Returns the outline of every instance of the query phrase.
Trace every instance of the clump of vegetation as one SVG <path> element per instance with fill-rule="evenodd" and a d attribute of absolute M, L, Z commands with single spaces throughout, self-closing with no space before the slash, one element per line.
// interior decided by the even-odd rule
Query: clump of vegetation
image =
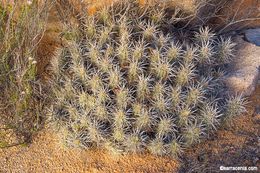
<path fill-rule="evenodd" d="M 47 17 L 48 6 L 47 2 L 29 1 L 27 3 L 23 1 L 15 2 L 2 2 L 0 5 L 0 91 L 0 118 L 0 134 L 5 134 L 12 129 L 11 131 L 18 134 L 17 137 L 20 139 L 11 145 L 7 141 L 3 142 L 0 138 L 0 142 L 6 144 L 0 146 L 0 147 L 11 146 L 21 143 L 27 142 L 30 138 L 31 134 L 39 127 L 40 117 L 40 113 L 42 108 L 40 94 L 41 96 L 39 82 L 37 81 L 36 70 L 36 66 L 37 62 L 36 58 L 37 46 L 43 35 L 45 28 L 45 21 Z"/>
<path fill-rule="evenodd" d="M 54 102 L 52 112 L 55 123 L 62 131 L 62 135 L 68 145 L 89 148 L 95 147 L 106 148 L 111 151 L 140 152 L 147 150 L 156 155 L 170 155 L 174 157 L 180 156 L 184 148 L 189 147 L 199 142 L 211 132 L 219 127 L 224 119 L 231 118 L 245 111 L 244 107 L 245 101 L 240 97 L 228 97 L 223 94 L 225 86 L 222 82 L 224 73 L 224 66 L 229 63 L 233 56 L 234 43 L 229 39 L 217 36 L 207 27 L 187 32 L 188 38 L 182 38 L 184 30 L 178 29 L 178 22 L 172 18 L 179 16 L 172 16 L 167 13 L 168 9 L 162 5 L 139 6 L 135 1 L 123 2 L 101 9 L 97 14 L 85 17 L 83 21 L 79 26 L 74 38 L 69 40 L 67 45 L 58 52 L 56 57 L 52 63 L 55 79 L 53 83 L 53 91 L 56 98 Z"/>

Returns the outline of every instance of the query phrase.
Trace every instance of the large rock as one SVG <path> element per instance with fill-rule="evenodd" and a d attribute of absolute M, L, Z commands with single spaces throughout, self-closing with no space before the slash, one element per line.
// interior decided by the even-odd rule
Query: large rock
<path fill-rule="evenodd" d="M 260 28 L 255 28 L 257 29 L 250 29 L 246 31 L 245 32 L 245 36 L 246 40 L 258 46 L 260 46 Z"/>
<path fill-rule="evenodd" d="M 225 78 L 225 83 L 228 89 L 228 93 L 233 94 L 243 93 L 243 94 L 247 96 L 251 95 L 255 88 L 258 82 L 260 71 L 259 73 L 260 67 L 260 47 L 245 41 L 240 37 L 239 36 L 236 40 L 238 46 L 237 47 L 238 50 L 236 54 L 235 60 L 229 68 L 229 75 Z"/>

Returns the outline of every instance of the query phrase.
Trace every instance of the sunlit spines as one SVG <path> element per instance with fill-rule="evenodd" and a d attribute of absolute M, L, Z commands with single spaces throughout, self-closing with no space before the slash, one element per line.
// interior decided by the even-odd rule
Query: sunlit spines
<path fill-rule="evenodd" d="M 219 109 L 216 104 L 211 103 L 207 103 L 203 105 L 201 111 L 200 110 L 201 121 L 204 122 L 209 130 L 213 129 L 216 130 L 217 128 L 217 126 L 219 126 L 222 114 L 220 113 Z"/>
<path fill-rule="evenodd" d="M 149 41 L 153 41 L 151 40 L 155 39 L 156 35 L 158 32 L 158 26 L 156 25 L 152 22 L 142 22 L 141 21 L 140 26 L 142 30 L 142 33 L 144 40 Z"/>
<path fill-rule="evenodd" d="M 109 91 L 110 91 L 109 89 L 104 87 L 100 87 L 97 91 L 98 92 L 94 93 L 94 97 L 95 96 L 98 103 L 105 103 L 110 100 Z"/>
<path fill-rule="evenodd" d="M 65 108 L 69 114 L 69 117 L 71 121 L 75 121 L 76 120 L 80 117 L 79 112 L 75 106 L 74 104 L 67 104 Z"/>
<path fill-rule="evenodd" d="M 84 92 L 80 92 L 77 96 L 77 100 L 79 104 L 79 105 L 84 111 L 88 113 L 93 110 L 94 110 L 97 103 L 96 102 L 96 98 L 93 96 L 89 94 Z"/>
<path fill-rule="evenodd" d="M 145 77 L 144 75 L 140 75 L 137 83 L 136 90 L 137 95 L 137 99 L 142 100 L 146 99 L 147 97 L 148 99 L 151 92 L 151 85 L 150 87 L 151 78 L 149 77 Z"/>
<path fill-rule="evenodd" d="M 124 129 L 127 124 L 128 124 L 129 119 L 128 115 L 129 113 L 129 111 L 125 111 L 124 109 L 115 109 L 112 113 L 113 121 L 113 125 L 111 125 L 115 128 L 113 129 L 120 129 L 118 130 Z"/>
<path fill-rule="evenodd" d="M 141 113 L 134 118 L 135 120 L 134 127 L 138 130 L 150 130 L 150 128 L 154 125 L 156 121 L 155 122 L 155 118 L 150 109 L 149 111 L 148 108 L 144 107 L 141 108 Z"/>
<path fill-rule="evenodd" d="M 91 17 L 87 17 L 86 24 L 86 34 L 87 38 L 92 39 L 93 39 L 96 34 L 97 30 L 96 32 L 96 27 L 97 25 L 94 18 L 92 17 L 94 16 L 89 16 Z"/>
<path fill-rule="evenodd" d="M 173 139 L 168 143 L 166 147 L 167 149 L 167 153 L 172 157 L 176 159 L 178 159 L 183 153 L 184 152 L 183 141 L 182 137 L 178 136 L 179 137 L 174 137 L 174 139 Z"/>
<path fill-rule="evenodd" d="M 123 144 L 125 147 L 125 149 L 127 152 L 136 153 L 140 152 L 144 150 L 145 142 L 147 137 L 143 131 L 135 130 L 126 136 L 126 140 L 124 140 L 124 144 Z"/>
<path fill-rule="evenodd" d="M 143 73 L 144 68 L 144 64 L 141 62 L 135 60 L 131 60 L 133 61 L 130 61 L 128 68 L 128 73 L 127 71 L 128 78 L 128 82 L 130 83 L 137 82 L 138 80 L 139 75 Z"/>
<path fill-rule="evenodd" d="M 159 24 L 163 22 L 166 14 L 165 12 L 165 8 L 163 7 L 155 8 L 157 7 L 151 7 L 151 10 L 148 10 L 148 15 L 151 21 L 157 24 Z M 159 4 L 159 5 L 164 6 L 164 5 Z"/>
<path fill-rule="evenodd" d="M 101 46 L 102 46 L 110 40 L 110 36 L 112 33 L 112 27 L 104 27 L 100 29 L 99 34 L 98 45 Z"/>
<path fill-rule="evenodd" d="M 166 93 L 168 88 L 167 88 L 165 83 L 157 82 L 159 83 L 155 83 L 153 88 L 152 89 L 152 97 L 155 101 L 157 98 L 163 97 L 164 97 L 164 96 Z"/>
<path fill-rule="evenodd" d="M 182 102 L 183 96 L 181 87 L 171 87 L 169 97 L 170 95 L 170 98 L 171 106 L 173 110 L 179 107 L 181 102 Z"/>
<path fill-rule="evenodd" d="M 204 97 L 204 92 L 205 94 L 203 87 L 199 84 L 193 84 L 189 86 L 188 89 L 187 94 L 186 92 L 185 102 L 187 106 L 193 105 L 197 105 L 199 103 L 203 101 Z"/>
<path fill-rule="evenodd" d="M 195 118 L 194 115 L 194 113 L 190 107 L 186 106 L 182 106 L 178 108 L 176 112 L 178 118 L 178 122 L 177 120 L 179 126 L 183 126 L 182 127 L 187 125 L 190 121 L 191 120 Z"/>
<path fill-rule="evenodd" d="M 205 128 L 202 123 L 197 121 L 196 119 L 194 122 L 190 122 L 185 126 L 183 134 L 185 147 L 186 146 L 188 147 L 200 142 L 202 137 L 205 135 Z"/>
<path fill-rule="evenodd" d="M 67 100 L 73 100 L 75 97 L 75 93 L 77 93 L 77 92 L 73 84 L 73 79 L 68 78 L 70 77 L 64 76 L 63 87 L 61 90 L 62 91 L 63 89 L 64 94 L 64 98 Z"/>
<path fill-rule="evenodd" d="M 171 43 L 170 46 L 169 45 L 166 49 L 167 51 L 166 55 L 168 59 L 169 62 L 172 62 L 177 60 L 181 54 L 182 50 L 182 47 L 178 44 L 180 43 Z"/>
<path fill-rule="evenodd" d="M 131 24 L 127 18 L 128 17 L 123 16 L 119 19 L 117 28 L 118 34 L 119 39 L 118 37 L 118 39 L 119 43 L 123 44 L 127 44 L 130 40 L 130 38 L 132 35 L 132 31 Z"/>
<path fill-rule="evenodd" d="M 80 62 L 76 64 L 73 64 L 72 69 L 73 72 L 75 76 L 79 79 L 84 83 L 86 83 L 84 82 L 90 79 L 89 73 L 88 75 L 88 71 L 84 64 L 84 62 Z"/>
<path fill-rule="evenodd" d="M 155 68 L 156 65 L 154 64 L 157 64 L 161 59 L 162 54 L 161 53 L 159 49 L 152 49 L 150 52 L 150 58 L 149 56 L 151 67 L 152 69 L 153 65 Z"/>
<path fill-rule="evenodd" d="M 152 104 L 155 109 L 156 110 L 163 113 L 164 111 L 166 114 L 166 111 L 167 113 L 170 107 L 170 100 L 168 99 L 163 95 L 160 95 L 158 96 L 154 99 L 152 100 Z"/>
<path fill-rule="evenodd" d="M 147 147 L 150 153 L 155 155 L 162 156 L 165 154 L 166 154 L 166 146 L 161 138 L 156 138 L 152 140 L 151 140 L 148 145 Z"/>
<path fill-rule="evenodd" d="M 123 127 L 113 127 L 112 132 L 112 140 L 114 140 L 116 142 L 122 142 L 126 139 L 126 135 L 125 131 Z"/>
<path fill-rule="evenodd" d="M 179 68 L 175 71 L 174 78 L 175 76 L 175 82 L 177 86 L 183 86 L 190 82 L 195 75 L 194 65 L 192 64 L 186 64 L 182 65 L 182 63 Z"/>
<path fill-rule="evenodd" d="M 228 120 L 226 121 L 230 120 L 235 117 L 242 114 L 242 113 L 246 112 L 246 107 L 245 107 L 248 103 L 245 98 L 242 94 L 238 94 L 236 95 L 230 96 L 225 100 L 224 109 L 225 107 L 224 115 L 224 119 Z"/>
<path fill-rule="evenodd" d="M 215 53 L 213 49 L 214 49 L 213 45 L 209 42 L 204 42 L 199 46 L 198 51 L 198 58 L 197 58 L 199 62 L 199 63 L 203 64 L 207 64 L 212 63 L 210 62 L 214 60 L 213 57 Z"/>
<path fill-rule="evenodd" d="M 176 126 L 175 121 L 173 117 L 169 115 L 162 115 L 159 119 L 156 126 L 156 132 L 157 138 L 165 138 L 167 134 L 168 135 L 177 131 L 176 128 Z"/>
<path fill-rule="evenodd" d="M 198 49 L 192 46 L 187 46 L 185 51 L 184 51 L 182 56 L 183 62 L 185 65 L 192 64 L 190 63 L 194 62 L 195 59 L 196 61 L 197 56 L 196 52 L 197 50 Z"/>
<path fill-rule="evenodd" d="M 160 59 L 156 64 L 156 62 L 152 62 L 151 66 L 151 70 L 155 77 L 158 78 L 158 79 L 163 81 L 169 79 L 169 78 L 172 74 L 172 67 L 170 63 L 164 58 Z"/>
<path fill-rule="evenodd" d="M 114 68 L 110 70 L 109 69 L 107 80 L 108 80 L 108 84 L 111 89 L 113 89 L 119 86 L 121 82 L 122 78 L 121 72 L 120 72 L 119 68 Z"/>
<path fill-rule="evenodd" d="M 102 130 L 104 125 L 105 124 L 103 124 L 97 120 L 93 119 L 89 125 L 88 125 L 87 129 L 89 138 L 91 141 L 92 142 L 97 146 L 101 145 L 101 144 L 104 139 L 104 135 L 103 137 L 104 131 Z"/>
<path fill-rule="evenodd" d="M 137 61 L 139 61 L 144 57 L 146 48 L 148 46 L 143 42 L 145 41 L 141 40 L 137 42 L 136 42 L 133 47 L 131 51 L 132 52 L 131 55 L 132 60 Z"/>
<path fill-rule="evenodd" d="M 112 20 L 112 17 L 110 13 L 110 8 L 109 6 L 105 6 L 103 7 L 98 11 L 98 15 L 96 15 L 97 17 L 98 22 L 102 24 L 103 25 L 107 25 L 111 24 Z"/>
<path fill-rule="evenodd" d="M 125 87 L 120 87 L 116 89 L 115 94 L 115 99 L 114 97 L 117 107 L 122 109 L 127 107 L 127 106 L 131 100 L 131 94 L 129 89 Z"/>
<path fill-rule="evenodd" d="M 91 62 L 92 63 L 96 65 L 97 64 L 100 57 L 100 53 L 99 46 L 98 47 L 97 43 L 89 43 L 89 47 L 88 51 L 87 56 Z"/>
<path fill-rule="evenodd" d="M 101 72 L 105 73 L 109 73 L 110 69 L 111 71 L 113 66 L 112 63 L 112 59 L 108 57 L 105 56 L 105 57 L 99 59 L 97 65 L 99 68 Z"/>
<path fill-rule="evenodd" d="M 230 62 L 230 61 L 234 55 L 234 49 L 236 45 L 236 44 L 232 42 L 231 38 L 228 38 L 226 39 L 222 37 L 220 37 L 220 38 L 217 42 L 216 60 L 219 63 L 226 63 Z"/>
<path fill-rule="evenodd" d="M 165 35 L 161 33 L 156 37 L 155 42 L 155 43 L 158 48 L 162 48 L 167 46 L 169 41 L 171 40 L 169 39 L 171 39 L 169 35 Z"/>
<path fill-rule="evenodd" d="M 109 121 L 109 114 L 107 108 L 108 107 L 104 104 L 100 103 L 95 106 L 93 111 L 94 115 L 97 120 L 105 122 L 105 121 Z"/>
<path fill-rule="evenodd" d="M 90 90 L 94 93 L 98 93 L 100 89 L 101 90 L 103 87 L 103 83 L 102 79 L 98 73 L 96 72 L 94 73 L 93 74 L 90 79 L 87 83 Z"/>
<path fill-rule="evenodd" d="M 117 57 L 121 68 L 123 68 L 128 64 L 130 59 L 129 56 L 130 56 L 129 53 L 129 49 L 130 49 L 127 43 L 120 43 L 117 48 L 116 50 L 117 54 Z"/>
<path fill-rule="evenodd" d="M 199 32 L 195 33 L 195 35 L 196 41 L 200 43 L 200 44 L 209 42 L 213 41 L 213 40 L 215 36 L 216 35 L 212 32 L 211 31 L 209 27 L 204 27 L 206 28 L 201 27 L 199 30 Z"/>

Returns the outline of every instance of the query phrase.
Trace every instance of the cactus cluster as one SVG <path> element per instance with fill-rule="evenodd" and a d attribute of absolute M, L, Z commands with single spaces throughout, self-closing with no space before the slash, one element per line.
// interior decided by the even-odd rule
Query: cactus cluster
<path fill-rule="evenodd" d="M 217 129 L 223 120 L 236 116 L 245 111 L 244 105 L 246 101 L 241 97 L 227 97 L 222 94 L 225 86 L 222 81 L 225 74 L 223 70 L 225 66 L 232 59 L 234 45 L 229 38 L 217 37 L 207 26 L 191 33 L 189 39 L 182 39 L 179 29 L 167 13 L 167 9 L 163 6 L 150 6 L 142 7 L 133 2 L 124 2 L 100 9 L 97 14 L 85 17 L 83 22 L 79 27 L 77 38 L 69 40 L 67 45 L 59 51 L 52 64 L 55 77 L 53 90 L 56 97 L 53 107 L 53 118 L 62 130 L 62 137 L 70 146 L 80 146 L 86 148 L 99 147 L 114 152 L 121 151 L 134 153 L 146 151 L 156 155 L 170 155 L 175 157 L 180 155 L 184 148 L 194 145 L 213 130 Z"/>

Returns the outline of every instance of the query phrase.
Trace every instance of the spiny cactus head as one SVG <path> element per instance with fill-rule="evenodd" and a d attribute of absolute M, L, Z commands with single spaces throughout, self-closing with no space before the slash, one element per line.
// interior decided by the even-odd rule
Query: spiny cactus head
<path fill-rule="evenodd" d="M 119 68 L 116 68 L 109 70 L 108 75 L 108 84 L 110 88 L 114 89 L 119 86 L 120 86 L 121 81 L 122 77 L 120 76 L 122 76 L 120 71 Z"/>
<path fill-rule="evenodd" d="M 197 53 L 196 55 L 197 48 L 191 46 L 187 46 L 187 47 L 182 56 L 184 64 L 189 65 L 187 64 L 191 64 L 197 57 Z"/>
<path fill-rule="evenodd" d="M 238 95 L 230 96 L 230 97 L 226 99 L 224 107 L 225 107 L 225 110 L 224 115 L 226 120 L 231 120 L 232 118 L 242 114 L 242 113 L 246 112 L 246 107 L 244 106 L 246 106 L 248 102 L 246 100 L 243 96 L 244 95 L 240 94 Z"/>
<path fill-rule="evenodd" d="M 89 122 L 88 128 L 87 126 L 88 134 L 89 138 L 93 144 L 97 146 L 101 145 L 102 140 L 104 140 L 103 137 L 104 132 L 102 132 L 103 124 L 100 122 L 96 120 L 92 120 L 90 124 Z"/>
<path fill-rule="evenodd" d="M 88 20 L 86 20 L 86 34 L 87 38 L 91 39 L 95 37 L 94 36 L 96 35 L 96 25 L 97 25 L 94 18 L 92 17 L 88 17 Z"/>
<path fill-rule="evenodd" d="M 142 28 L 142 33 L 144 40 L 149 41 L 151 41 L 155 39 L 156 37 L 156 33 L 158 33 L 158 26 L 152 22 L 141 22 L 140 25 L 141 30 Z"/>
<path fill-rule="evenodd" d="M 210 42 L 214 39 L 215 35 L 213 32 L 212 33 L 209 27 L 202 27 L 198 30 L 200 31 L 196 33 L 195 36 L 196 40 L 200 43 L 205 43 Z"/>
<path fill-rule="evenodd" d="M 211 103 L 206 103 L 208 104 L 205 104 L 202 108 L 200 115 L 201 115 L 202 122 L 204 122 L 207 126 L 208 129 L 212 129 L 216 130 L 217 127 L 220 123 L 220 119 L 222 115 L 219 111 L 216 105 L 215 105 Z"/>
<path fill-rule="evenodd" d="M 147 98 L 149 98 L 150 92 L 151 92 L 150 89 L 151 88 L 150 85 L 151 80 L 150 77 L 146 77 L 143 75 L 139 76 L 139 77 L 136 89 L 137 95 L 137 99 L 143 100 Z"/>
<path fill-rule="evenodd" d="M 127 152 L 136 153 L 143 151 L 143 146 L 144 148 L 146 138 L 147 138 L 145 134 L 144 133 L 137 130 L 135 130 L 135 131 L 131 133 L 128 135 L 127 136 L 125 141 L 124 142 L 125 149 Z"/>
<path fill-rule="evenodd" d="M 143 40 L 139 40 L 141 41 L 136 42 L 133 49 L 132 50 L 132 60 L 136 61 L 140 61 L 145 55 L 146 46 Z"/>
<path fill-rule="evenodd" d="M 184 106 L 186 107 L 180 107 L 177 113 L 178 117 L 178 124 L 181 126 L 185 126 L 189 123 L 190 119 L 194 118 L 193 117 L 193 112 L 190 107 Z"/>
<path fill-rule="evenodd" d="M 198 85 L 195 86 L 194 84 L 192 85 L 188 88 L 188 90 L 186 96 L 185 101 L 188 106 L 192 105 L 196 105 L 198 103 L 203 101 L 204 97 L 204 91 L 202 86 Z"/>
<path fill-rule="evenodd" d="M 224 120 L 229 120 L 245 111 L 245 100 L 241 97 L 221 98 L 221 93 L 224 89 L 223 79 L 225 66 L 232 59 L 234 46 L 230 39 L 216 36 L 209 28 L 205 27 L 194 33 L 196 29 L 186 30 L 179 29 L 177 23 L 182 15 L 180 9 L 175 11 L 173 22 L 169 23 L 170 18 L 164 5 L 139 6 L 132 0 L 116 2 L 111 6 L 107 6 L 91 16 L 86 16 L 82 24 L 71 32 L 78 31 L 73 38 L 68 39 L 65 47 L 58 52 L 57 58 L 53 63 L 54 82 L 53 91 L 56 101 L 53 105 L 53 118 L 59 126 L 66 127 L 66 140 L 71 146 L 90 147 L 102 147 L 114 153 L 119 151 L 140 152 L 147 150 L 156 155 L 171 155 L 175 157 L 181 155 L 183 147 L 188 147 L 200 141 L 202 137 L 222 124 Z M 224 105 L 220 106 L 224 100 Z"/>
<path fill-rule="evenodd" d="M 172 73 L 172 68 L 170 63 L 165 60 L 160 60 L 159 62 L 155 63 L 153 63 L 152 70 L 152 71 L 157 78 L 163 81 L 164 80 L 165 80 L 170 77 L 170 76 Z"/>
<path fill-rule="evenodd" d="M 148 14 L 150 18 L 151 21 L 157 24 L 163 23 L 161 22 L 163 21 L 166 14 L 165 12 L 165 8 L 161 6 L 160 8 L 150 7 L 151 10 L 149 10 L 149 14 Z"/>
<path fill-rule="evenodd" d="M 181 65 L 175 72 L 175 82 L 177 86 L 183 86 L 187 84 L 195 75 L 194 69 L 194 65 L 192 64 L 183 64 L 185 65 Z"/>
<path fill-rule="evenodd" d="M 162 116 L 164 117 L 160 117 L 157 124 L 157 132 L 158 138 L 162 138 L 166 135 L 170 133 L 172 133 L 176 131 L 176 126 L 174 120 L 171 116 Z"/>
<path fill-rule="evenodd" d="M 183 98 L 182 99 L 183 95 L 182 97 L 182 91 L 181 87 L 171 87 L 171 88 L 170 92 L 171 90 L 170 97 L 171 102 L 173 109 L 174 109 L 178 108 Z"/>
<path fill-rule="evenodd" d="M 182 141 L 181 141 L 182 139 L 180 138 L 176 138 L 172 140 L 167 146 L 167 151 L 170 155 L 171 156 L 176 159 L 177 159 L 181 156 L 184 151 L 183 151 L 184 149 L 182 145 L 183 145 Z"/>
<path fill-rule="evenodd" d="M 205 130 L 202 123 L 197 122 L 197 120 L 196 120 L 193 122 L 190 121 L 185 127 L 183 135 L 185 141 L 185 145 L 187 146 L 191 146 L 199 142 L 200 142 L 201 139 L 204 134 L 205 136 Z"/>
<path fill-rule="evenodd" d="M 214 49 L 213 45 L 209 42 L 205 42 L 207 43 L 202 43 L 200 47 L 199 48 L 199 52 L 198 61 L 202 64 L 206 64 L 213 60 L 213 55 L 216 53 L 212 50 Z"/>
<path fill-rule="evenodd" d="M 126 139 L 126 135 L 123 128 L 121 127 L 114 127 L 113 130 L 112 135 L 112 139 L 116 142 L 122 142 Z"/>
<path fill-rule="evenodd" d="M 167 57 L 169 62 L 176 61 L 179 57 L 181 53 L 182 49 L 180 45 L 178 44 L 180 43 L 171 43 L 170 46 L 167 47 Z"/>
<path fill-rule="evenodd" d="M 149 152 L 155 155 L 161 156 L 165 154 L 166 152 L 166 147 L 162 140 L 163 139 L 154 138 L 156 139 L 154 139 L 151 141 L 150 142 L 148 145 L 148 148 Z"/>
<path fill-rule="evenodd" d="M 115 129 L 120 129 L 118 130 L 123 131 L 124 126 L 128 123 L 128 119 L 127 112 L 122 109 L 117 109 L 119 110 L 115 110 L 113 113 L 113 121 L 114 121 L 113 125 Z"/>
<path fill-rule="evenodd" d="M 226 63 L 230 62 L 230 61 L 234 55 L 234 49 L 236 45 L 236 44 L 231 41 L 231 38 L 228 38 L 226 39 L 222 37 L 220 37 L 220 39 L 218 41 L 217 45 L 218 49 L 217 53 L 217 57 L 216 57 L 218 62 L 222 63 Z"/>
<path fill-rule="evenodd" d="M 146 130 L 151 129 L 152 125 L 153 126 L 155 122 L 155 120 L 153 116 L 151 111 L 144 108 L 141 110 L 141 114 L 135 118 L 135 123 L 134 125 L 137 130 Z"/>

